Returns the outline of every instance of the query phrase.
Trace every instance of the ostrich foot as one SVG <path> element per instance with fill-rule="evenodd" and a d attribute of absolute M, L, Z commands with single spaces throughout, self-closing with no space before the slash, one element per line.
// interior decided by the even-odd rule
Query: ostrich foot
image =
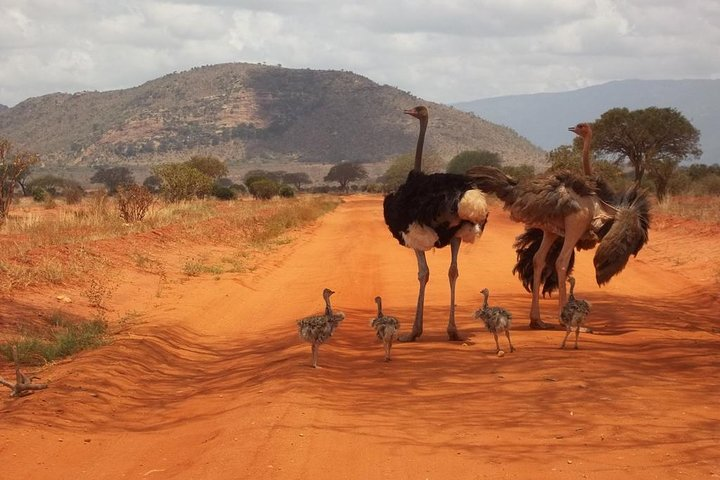
<path fill-rule="evenodd" d="M 420 337 L 420 334 L 415 333 L 411 332 L 412 333 L 403 334 L 398 336 L 398 341 L 401 342 L 412 342 L 416 341 L 416 339 Z"/>
<path fill-rule="evenodd" d="M 549 330 L 554 329 L 554 326 L 550 324 L 546 323 L 541 320 L 537 319 L 539 320 L 531 320 L 529 327 L 532 329 L 545 330 Z"/>
<path fill-rule="evenodd" d="M 457 331 L 447 331 L 448 335 L 449 341 L 463 341 L 466 339 L 465 338 L 460 336 Z"/>

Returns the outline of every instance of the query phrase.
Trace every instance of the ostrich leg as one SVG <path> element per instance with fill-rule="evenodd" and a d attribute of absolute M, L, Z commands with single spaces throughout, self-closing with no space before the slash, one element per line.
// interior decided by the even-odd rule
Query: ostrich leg
<path fill-rule="evenodd" d="M 313 341 L 312 346 L 312 364 L 313 368 L 317 368 L 317 364 L 318 352 L 319 345 Z"/>
<path fill-rule="evenodd" d="M 537 329 L 550 329 L 554 327 L 545 323 L 541 320 L 539 303 L 540 289 L 540 285 L 543 271 L 549 251 L 552 245 L 557 238 L 556 234 L 544 230 L 541 244 L 533 259 L 533 273 L 532 296 L 532 300 L 530 316 L 530 328 Z"/>
<path fill-rule="evenodd" d="M 418 270 L 419 290 L 416 310 L 416 314 L 412 329 L 409 334 L 402 335 L 399 337 L 399 341 L 406 342 L 415 340 L 422 335 L 423 329 L 423 312 L 425 288 L 429 278 L 429 268 L 426 259 L 425 252 L 420 250 L 415 250 L 418 264 Z"/>
<path fill-rule="evenodd" d="M 505 334 L 508 340 L 510 348 L 510 351 L 511 353 L 515 351 L 515 349 L 511 341 L 510 334 L 509 330 L 505 329 Z"/>
<path fill-rule="evenodd" d="M 456 281 L 459 275 L 457 264 L 457 259 L 461 242 L 459 238 L 455 237 L 450 241 L 451 253 L 451 263 L 448 271 L 448 275 L 450 286 L 451 295 L 450 300 L 450 309 L 449 320 L 447 330 L 449 340 L 454 341 L 462 340 L 458 334 L 455 319 L 455 293 Z"/>
<path fill-rule="evenodd" d="M 557 272 L 560 312 L 567 302 L 566 283 L 568 266 L 575 246 L 586 230 L 592 218 L 591 214 L 586 211 L 581 211 L 565 218 L 565 234 L 561 251 L 558 256 L 555 266 Z"/>

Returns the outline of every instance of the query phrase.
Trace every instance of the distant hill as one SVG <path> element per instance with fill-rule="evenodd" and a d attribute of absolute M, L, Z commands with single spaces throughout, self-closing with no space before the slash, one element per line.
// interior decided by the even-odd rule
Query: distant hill
<path fill-rule="evenodd" d="M 546 93 L 496 97 L 453 104 L 459 109 L 474 113 L 490 121 L 512 128 L 535 144 L 547 150 L 572 142 L 573 136 L 566 128 L 581 121 L 592 121 L 611 108 L 626 107 L 632 110 L 646 108 L 651 106 L 677 108 L 701 133 L 701 146 L 704 152 L 701 161 L 705 163 L 720 163 L 720 138 L 716 133 L 720 128 L 720 80 L 661 80 L 657 81 L 639 80 L 627 80 L 606 83 L 601 85 L 560 93 Z"/>
<path fill-rule="evenodd" d="M 1 104 L 0 105 L 0 113 L 9 109 L 9 107 L 5 105 Z"/>
<path fill-rule="evenodd" d="M 544 160 L 544 152 L 509 128 L 496 125 L 471 114 L 443 105 L 426 102 L 393 87 L 379 85 L 366 78 L 349 72 L 294 69 L 254 64 L 233 63 L 194 68 L 185 72 L 169 74 L 134 88 L 106 92 L 58 93 L 28 99 L 0 114 L 0 137 L 7 137 L 16 145 L 39 153 L 46 164 L 64 166 L 110 164 L 146 165 L 186 159 L 193 154 L 212 154 L 232 164 L 274 162 L 336 163 L 342 161 L 377 162 L 414 150 L 418 128 L 417 121 L 403 114 L 402 110 L 424 102 L 430 106 L 431 120 L 425 150 L 438 153 L 446 160 L 465 149 L 485 149 L 499 153 L 510 164 L 537 164 Z"/>

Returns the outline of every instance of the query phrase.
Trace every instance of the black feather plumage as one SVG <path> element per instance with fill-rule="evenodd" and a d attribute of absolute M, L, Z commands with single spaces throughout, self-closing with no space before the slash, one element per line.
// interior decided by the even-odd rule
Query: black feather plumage
<path fill-rule="evenodd" d="M 474 181 L 461 174 L 440 173 L 428 174 L 411 170 L 408 175 L 405 183 L 400 186 L 396 191 L 387 195 L 384 200 L 384 217 L 390 231 L 401 245 L 405 245 L 402 233 L 408 231 L 411 224 L 415 223 L 432 228 L 438 236 L 434 246 L 438 248 L 446 247 L 462 225 L 471 222 L 463 221 L 453 224 L 453 216 L 457 215 L 459 202 L 464 194 L 475 187 Z"/>
<path fill-rule="evenodd" d="M 541 244 L 543 236 L 543 230 L 536 228 L 528 228 L 522 234 L 517 237 L 513 246 L 516 250 L 517 260 L 516 264 L 513 269 L 513 274 L 517 274 L 527 292 L 532 292 L 532 287 L 534 267 L 533 262 L 534 257 Z M 559 237 L 553 244 L 548 254 L 541 278 L 542 293 L 543 297 L 550 294 L 558 288 L 558 279 L 555 264 L 562 248 L 563 238 Z M 572 273 L 574 267 L 575 255 L 574 250 L 571 255 L 567 270 L 568 274 Z"/>

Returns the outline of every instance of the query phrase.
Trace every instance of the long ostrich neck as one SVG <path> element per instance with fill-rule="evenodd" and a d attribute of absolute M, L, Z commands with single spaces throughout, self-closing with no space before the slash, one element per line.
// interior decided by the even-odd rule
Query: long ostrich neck
<path fill-rule="evenodd" d="M 592 137 L 592 132 L 588 131 L 586 135 L 583 138 L 583 142 L 582 159 L 584 172 L 587 176 L 592 175 L 592 167 L 590 159 L 590 153 Z"/>
<path fill-rule="evenodd" d="M 424 142 L 424 140 L 428 122 L 428 118 L 422 117 L 420 120 L 420 130 L 416 150 L 414 170 L 416 172 L 422 172 L 422 157 Z"/>
<path fill-rule="evenodd" d="M 574 299 L 574 292 L 575 282 L 574 280 L 569 282 L 570 284 L 569 297 L 570 299 Z"/>
<path fill-rule="evenodd" d="M 325 313 L 327 315 L 331 315 L 333 314 L 330 302 L 330 299 L 328 295 L 325 299 L 326 306 Z"/>
<path fill-rule="evenodd" d="M 377 302 L 378 312 L 377 316 L 380 317 L 384 316 L 383 315 L 382 308 L 382 303 L 380 299 L 378 299 Z"/>
<path fill-rule="evenodd" d="M 483 309 L 487 309 L 488 307 L 488 301 L 489 293 L 485 292 L 483 293 L 484 297 Z"/>

